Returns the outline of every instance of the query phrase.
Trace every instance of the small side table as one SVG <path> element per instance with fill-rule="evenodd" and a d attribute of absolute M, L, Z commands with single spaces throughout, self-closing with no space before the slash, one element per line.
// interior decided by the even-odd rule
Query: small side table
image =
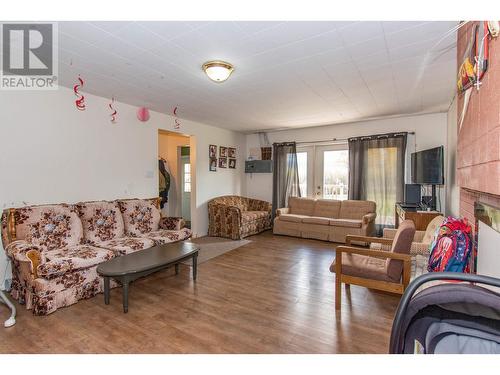
<path fill-rule="evenodd" d="M 1 290 L 0 291 L 0 302 L 1 302 L 7 305 L 11 311 L 11 314 L 9 318 L 4 322 L 4 327 L 10 327 L 14 325 L 15 325 L 16 321 L 15 316 L 16 318 L 16 309 L 14 305 L 8 298 L 6 294 Z"/>

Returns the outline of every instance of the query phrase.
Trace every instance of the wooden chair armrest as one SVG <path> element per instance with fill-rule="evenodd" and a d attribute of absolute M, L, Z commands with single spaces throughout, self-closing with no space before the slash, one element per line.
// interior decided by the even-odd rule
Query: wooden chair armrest
<path fill-rule="evenodd" d="M 380 258 L 387 258 L 405 261 L 410 262 L 411 260 L 411 254 L 404 254 L 381 250 L 375 250 L 355 247 L 347 246 L 338 246 L 335 250 L 336 252 L 336 256 L 342 253 L 355 254 L 368 256 Z"/>
<path fill-rule="evenodd" d="M 346 245 L 351 245 L 352 241 L 370 243 L 378 243 L 388 245 L 392 245 L 393 239 L 384 238 L 378 237 L 374 237 L 355 235 L 347 235 L 346 238 Z"/>

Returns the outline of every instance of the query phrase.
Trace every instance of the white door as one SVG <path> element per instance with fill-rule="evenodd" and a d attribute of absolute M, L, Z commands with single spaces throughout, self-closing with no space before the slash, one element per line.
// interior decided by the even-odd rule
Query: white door
<path fill-rule="evenodd" d="M 348 173 L 349 169 L 348 160 L 348 152 L 347 145 L 332 145 L 328 146 L 316 146 L 316 151 L 314 180 L 315 192 L 317 198 L 342 200 L 348 199 Z"/>
<path fill-rule="evenodd" d="M 181 190 L 182 194 L 181 203 L 181 208 L 182 216 L 186 221 L 190 221 L 191 219 L 190 215 L 191 211 L 191 171 L 190 156 L 182 156 L 180 165 L 181 177 Z"/>
<path fill-rule="evenodd" d="M 340 144 L 336 145 L 297 147 L 297 155 L 299 170 L 299 179 L 301 186 L 302 196 L 329 199 L 344 200 L 348 198 L 348 151 L 347 144 Z"/>

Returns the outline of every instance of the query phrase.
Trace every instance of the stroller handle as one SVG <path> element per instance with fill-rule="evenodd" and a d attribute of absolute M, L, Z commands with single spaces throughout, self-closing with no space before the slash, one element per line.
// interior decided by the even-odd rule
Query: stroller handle
<path fill-rule="evenodd" d="M 391 354 L 396 354 L 398 349 L 401 328 L 403 317 L 412 298 L 418 288 L 427 282 L 439 280 L 452 280 L 483 284 L 484 284 L 500 288 L 500 279 L 488 276 L 472 274 L 449 272 L 432 272 L 416 277 L 410 284 L 404 293 L 397 308 L 391 332 L 389 352 Z"/>

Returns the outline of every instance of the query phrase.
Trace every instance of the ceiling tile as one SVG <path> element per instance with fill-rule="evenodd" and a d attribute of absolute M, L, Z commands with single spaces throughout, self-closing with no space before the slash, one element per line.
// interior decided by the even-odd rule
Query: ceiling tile
<path fill-rule="evenodd" d="M 456 32 L 446 33 L 457 23 L 453 22 L 209 22 L 61 22 L 59 40 L 60 84 L 71 88 L 78 72 L 85 76 L 87 92 L 107 97 L 114 96 L 128 104 L 143 105 L 168 114 L 175 105 L 182 109 L 182 118 L 242 131 L 289 126 L 297 127 L 360 120 L 364 118 L 447 108 L 454 93 L 456 62 Z M 201 64 L 210 59 L 226 59 L 235 64 L 235 71 L 225 84 L 213 84 L 202 71 Z"/>

